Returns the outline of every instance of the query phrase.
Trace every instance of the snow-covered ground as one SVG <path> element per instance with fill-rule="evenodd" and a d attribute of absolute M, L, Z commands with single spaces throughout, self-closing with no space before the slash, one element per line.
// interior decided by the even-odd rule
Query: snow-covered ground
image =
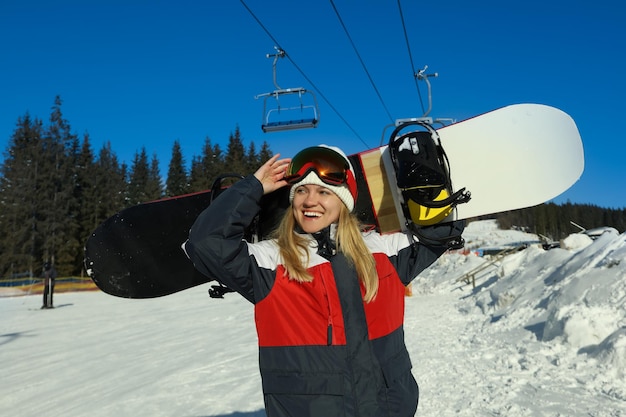
<path fill-rule="evenodd" d="M 572 235 L 563 242 L 565 248 L 546 251 L 535 245 L 514 253 L 476 275 L 476 289 L 460 280 L 464 274 L 488 261 L 488 257 L 448 253 L 414 282 L 412 296 L 407 298 L 406 336 L 420 390 L 419 417 L 467 416 L 626 416 L 626 234 L 607 233 L 594 242 L 583 235 Z M 223 300 L 209 299 L 206 285 L 169 296 L 150 300 L 123 300 L 97 292 L 55 294 L 55 310 L 40 310 L 41 295 L 11 296 L 6 291 L 0 300 L 0 415 L 25 417 L 58 416 L 183 416 L 264 417 L 252 306 L 231 293 Z M 464 234 L 469 248 L 496 247 L 504 244 L 535 241 L 538 237 L 520 232 L 498 230 L 492 221 L 472 222 Z"/>

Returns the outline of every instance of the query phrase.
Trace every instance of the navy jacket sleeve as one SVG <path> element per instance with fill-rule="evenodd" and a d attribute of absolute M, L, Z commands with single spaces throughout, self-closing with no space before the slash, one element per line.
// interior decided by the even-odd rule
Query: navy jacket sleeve
<path fill-rule="evenodd" d="M 399 250 L 389 258 L 397 271 L 403 283 L 407 285 L 434 262 L 444 253 L 449 249 L 447 242 L 451 239 L 459 239 L 464 228 L 464 221 L 456 221 L 449 224 L 424 227 L 420 229 L 420 234 L 415 234 L 418 240 L 414 240 L 414 234 L 409 232 L 397 233 L 387 237 L 390 239 L 398 241 L 392 245 Z"/>
<path fill-rule="evenodd" d="M 420 242 L 416 242 L 399 251 L 397 258 L 392 260 L 400 278 L 406 286 L 419 275 L 423 271 L 438 259 L 448 248 L 439 246 L 426 245 Z M 404 236 L 409 242 L 414 238 L 409 234 Z"/>
<path fill-rule="evenodd" d="M 227 286 L 243 295 L 249 301 L 254 302 L 253 278 L 255 273 L 260 273 L 253 257 L 250 257 L 247 244 L 243 238 L 245 230 L 252 222 L 260 209 L 259 203 L 263 193 L 262 185 L 254 176 L 250 175 L 227 189 L 217 198 L 200 214 L 190 230 L 189 239 L 184 245 L 186 253 L 198 270 L 206 275 L 213 277 Z"/>

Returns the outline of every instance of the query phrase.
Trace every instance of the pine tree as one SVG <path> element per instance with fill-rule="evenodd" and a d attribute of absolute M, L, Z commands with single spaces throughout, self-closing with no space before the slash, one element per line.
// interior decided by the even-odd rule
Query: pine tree
<path fill-rule="evenodd" d="M 180 144 L 178 140 L 175 140 L 173 147 L 168 172 L 166 184 L 166 196 L 176 196 L 185 194 L 189 188 L 187 175 L 185 169 L 185 163 Z"/>
<path fill-rule="evenodd" d="M 212 146 L 211 141 L 207 136 L 203 146 L 201 156 L 193 158 L 191 165 L 189 180 L 189 192 L 196 192 L 210 189 L 215 179 L 225 171 L 222 152 L 218 144 Z"/>
<path fill-rule="evenodd" d="M 245 164 L 246 166 L 245 171 L 241 174 L 245 175 L 256 172 L 256 171 L 261 164 L 260 158 L 256 151 L 256 148 L 254 142 L 251 142 L 248 147 L 248 150 L 245 159 Z"/>
<path fill-rule="evenodd" d="M 95 157 L 91 145 L 89 135 L 85 133 L 82 143 L 76 167 L 77 171 L 77 183 L 76 196 L 79 202 L 79 223 L 78 240 L 84 244 L 98 223 L 98 217 L 99 198 L 97 187 L 97 171 L 95 168 Z M 79 250 L 78 258 L 78 262 L 75 266 L 77 272 L 82 274 L 82 255 Z"/>
<path fill-rule="evenodd" d="M 202 163 L 202 158 L 199 156 L 193 156 L 191 163 L 189 177 L 189 192 L 191 193 L 200 191 L 208 189 L 209 187 L 205 178 Z"/>
<path fill-rule="evenodd" d="M 76 177 L 74 167 L 77 157 L 77 140 L 75 135 L 71 133 L 70 125 L 63 117 L 61 109 L 62 101 L 57 95 L 50 118 L 50 124 L 43 139 L 44 147 L 43 171 L 46 175 L 42 179 L 43 186 L 40 192 L 40 205 L 38 210 L 40 214 L 39 230 L 43 235 L 43 245 L 40 263 L 49 260 L 54 263 L 59 274 L 69 275 L 73 271 L 76 257 L 75 253 L 81 249 L 78 240 L 78 232 L 79 226 L 77 221 L 79 204 L 75 199 Z"/>
<path fill-rule="evenodd" d="M 227 170 L 225 156 L 219 144 L 215 144 L 212 148 L 208 148 L 204 149 L 208 152 L 203 154 L 203 164 L 205 167 L 205 174 L 209 185 L 208 189 L 212 185 L 215 180 Z"/>
<path fill-rule="evenodd" d="M 89 223 L 92 230 L 104 220 L 128 205 L 128 197 L 127 166 L 124 164 L 120 165 L 118 161 L 117 157 L 111 148 L 110 142 L 107 142 L 101 149 L 95 162 L 94 171 L 95 188 L 93 191 L 93 199 L 96 205 L 96 211 L 90 217 Z"/>
<path fill-rule="evenodd" d="M 259 165 L 264 163 L 268 160 L 273 156 L 273 152 L 270 149 L 269 145 L 265 140 L 262 145 L 261 149 L 259 153 Z"/>
<path fill-rule="evenodd" d="M 32 120 L 28 113 L 23 117 L 18 119 L 16 129 L 9 141 L 8 150 L 5 154 L 5 158 L 1 167 L 0 190 L 0 272 L 3 276 L 32 275 L 36 273 L 42 245 L 41 237 L 37 230 L 39 188 L 42 175 L 40 168 L 43 151 L 42 143 L 43 129 L 42 122 L 37 119 Z"/>
<path fill-rule="evenodd" d="M 235 133 L 230 135 L 225 160 L 225 165 L 228 169 L 228 173 L 243 175 L 247 172 L 247 167 L 245 161 L 245 151 L 238 125 L 235 130 Z"/>
<path fill-rule="evenodd" d="M 143 147 L 140 152 L 135 154 L 131 167 L 128 190 L 128 198 L 127 205 L 130 206 L 139 204 L 143 202 L 146 202 L 151 200 L 147 193 L 149 183 L 150 171 L 147 155 L 145 147 Z"/>
<path fill-rule="evenodd" d="M 84 246 L 84 240 L 81 227 L 82 183 L 82 177 L 83 171 L 80 167 L 81 162 L 81 143 L 77 135 L 73 135 L 66 151 L 66 178 L 69 195 L 67 199 L 63 201 L 66 219 L 64 223 L 60 228 L 63 232 L 64 240 L 61 244 L 56 254 L 57 258 L 55 259 L 59 268 L 57 272 L 66 272 L 67 275 L 75 275 L 81 271 L 83 258 L 82 250 Z"/>
<path fill-rule="evenodd" d="M 159 161 L 157 155 L 153 153 L 153 156 L 150 165 L 146 194 L 148 198 L 148 201 L 153 201 L 159 199 L 163 197 L 164 193 L 162 182 L 160 174 Z"/>

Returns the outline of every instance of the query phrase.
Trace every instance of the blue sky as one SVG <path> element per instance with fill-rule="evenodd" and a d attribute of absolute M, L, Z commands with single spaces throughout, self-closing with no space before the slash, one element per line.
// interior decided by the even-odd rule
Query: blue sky
<path fill-rule="evenodd" d="M 338 145 L 350 154 L 379 145 L 384 127 L 397 118 L 421 116 L 422 110 L 396 0 L 344 0 L 305 2 L 282 0 L 244 0 L 256 18 L 238 1 L 59 0 L 55 1 L 7 0 L 0 2 L 0 145 L 3 153 L 20 117 L 27 113 L 47 122 L 56 95 L 63 99 L 62 111 L 76 135 L 88 134 L 96 153 L 108 141 L 120 159 L 130 164 L 136 152 L 145 147 L 149 155 L 157 154 L 165 173 L 174 141 L 180 140 L 186 162 L 200 153 L 205 137 L 225 147 L 229 136 L 239 126 L 245 144 L 267 141 L 273 151 L 290 157 L 302 147 L 324 143 Z M 433 116 L 460 120 L 509 104 L 530 102 L 551 105 L 571 114 L 579 127 L 585 148 L 586 166 L 581 180 L 554 201 L 596 204 L 605 207 L 626 208 L 623 119 L 626 90 L 624 52 L 626 48 L 626 6 L 621 2 L 601 0 L 592 3 L 573 0 L 510 2 L 492 1 L 401 2 L 414 69 L 426 66 L 440 77 L 433 79 Z M 254 96 L 274 90 L 271 61 L 265 54 L 272 53 L 277 42 L 290 56 L 278 62 L 277 81 L 281 88 L 302 87 L 315 91 L 320 108 L 319 128 L 275 133 L 262 133 L 263 103 Z M 420 82 L 421 98 L 426 106 L 426 86 Z M 350 35 L 345 33 L 333 5 Z"/>

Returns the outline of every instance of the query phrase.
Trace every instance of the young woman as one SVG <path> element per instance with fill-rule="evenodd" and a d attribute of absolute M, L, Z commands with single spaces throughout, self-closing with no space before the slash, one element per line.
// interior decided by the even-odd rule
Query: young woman
<path fill-rule="evenodd" d="M 259 362 L 267 417 L 348 416 L 414 416 L 418 401 L 418 387 L 411 373 L 411 364 L 404 340 L 403 329 L 405 286 L 448 249 L 444 244 L 425 245 L 402 233 L 380 235 L 375 232 L 362 233 L 355 217 L 351 214 L 357 197 L 357 185 L 348 160 L 339 149 L 321 146 L 304 149 L 291 160 L 272 157 L 252 175 L 230 187 L 201 214 L 191 229 L 185 250 L 198 270 L 219 280 L 254 304 L 259 347 Z M 290 205 L 273 239 L 254 243 L 243 241 L 244 232 L 259 211 L 259 203 L 262 195 L 290 185 Z M 463 225 L 457 222 L 453 227 L 430 227 L 422 230 L 428 241 L 440 242 L 453 233 L 460 235 Z"/>

